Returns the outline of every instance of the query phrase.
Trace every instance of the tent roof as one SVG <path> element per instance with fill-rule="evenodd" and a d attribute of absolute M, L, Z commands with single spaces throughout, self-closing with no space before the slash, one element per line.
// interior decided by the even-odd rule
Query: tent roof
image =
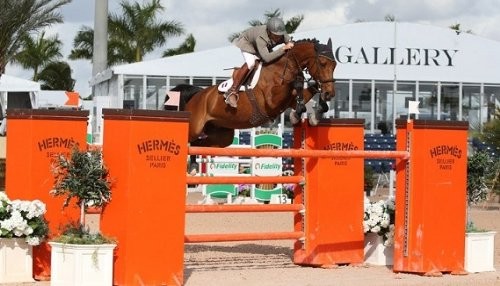
<path fill-rule="evenodd" d="M 294 34 L 294 39 L 315 38 L 325 44 L 330 37 L 332 39 L 334 52 L 338 65 L 334 76 L 339 79 L 359 79 L 394 80 L 396 73 L 398 80 L 421 81 L 482 82 L 500 84 L 497 70 L 500 65 L 500 42 L 467 33 L 458 33 L 452 29 L 420 24 L 401 22 L 362 22 L 298 33 Z M 244 61 L 239 49 L 232 45 L 220 48 L 118 66 L 110 68 L 113 74 L 163 76 L 226 77 L 231 77 L 232 67 L 241 65 Z"/>
<path fill-rule="evenodd" d="M 36 82 L 16 77 L 4 74 L 3 74 L 1 75 L 0 76 L 0 92 L 22 92 L 39 91 L 41 90 L 40 85 L 38 82 Z"/>
<path fill-rule="evenodd" d="M 168 57 L 118 66 L 111 68 L 114 74 L 141 75 L 153 75 L 164 76 L 168 75 L 183 76 L 214 76 L 229 77 L 232 71 L 230 69 L 236 65 L 243 62 L 243 58 L 239 49 L 233 46 L 227 46 L 225 47 Z"/>

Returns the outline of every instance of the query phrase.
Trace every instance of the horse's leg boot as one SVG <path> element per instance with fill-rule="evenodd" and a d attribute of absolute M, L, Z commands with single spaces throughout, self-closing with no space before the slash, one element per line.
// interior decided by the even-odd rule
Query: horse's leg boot
<path fill-rule="evenodd" d="M 226 92 L 224 96 L 225 98 L 225 103 L 229 105 L 234 108 L 238 107 L 237 106 L 237 102 L 239 98 L 239 89 L 242 83 L 247 76 L 247 75 L 250 71 L 247 64 L 245 62 L 241 68 L 234 71 L 233 76 L 233 83 L 230 89 Z"/>

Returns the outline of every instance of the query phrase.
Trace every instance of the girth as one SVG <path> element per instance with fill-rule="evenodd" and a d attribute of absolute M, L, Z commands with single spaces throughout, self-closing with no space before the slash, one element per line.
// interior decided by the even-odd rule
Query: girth
<path fill-rule="evenodd" d="M 249 119 L 249 123 L 253 126 L 260 126 L 266 123 L 273 121 L 273 120 L 259 108 L 255 95 L 252 89 L 247 86 L 245 86 L 245 90 L 249 100 L 252 107 L 251 115 Z"/>

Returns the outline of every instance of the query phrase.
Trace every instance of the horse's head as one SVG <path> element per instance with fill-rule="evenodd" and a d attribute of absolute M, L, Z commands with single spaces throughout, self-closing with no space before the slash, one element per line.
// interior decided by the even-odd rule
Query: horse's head
<path fill-rule="evenodd" d="M 329 39 L 326 45 L 320 43 L 316 40 L 303 40 L 296 42 L 294 47 L 292 50 L 302 69 L 307 69 L 312 78 L 316 81 L 315 87 L 320 94 L 322 100 L 327 101 L 335 96 L 335 87 L 333 75 L 336 66 L 336 62 L 333 54 L 331 38 Z"/>

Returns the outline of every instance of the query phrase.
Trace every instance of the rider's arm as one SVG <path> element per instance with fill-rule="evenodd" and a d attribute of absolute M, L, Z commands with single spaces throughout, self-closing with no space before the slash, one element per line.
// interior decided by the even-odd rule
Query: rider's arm
<path fill-rule="evenodd" d="M 286 32 L 284 35 L 284 43 L 288 43 L 292 41 L 292 39 Z"/>
<path fill-rule="evenodd" d="M 268 42 L 262 37 L 258 37 L 256 40 L 256 45 L 257 51 L 260 57 L 263 61 L 267 63 L 272 61 L 284 55 L 285 51 L 285 50 L 281 48 L 272 50 L 273 51 L 269 51 L 268 46 Z"/>

